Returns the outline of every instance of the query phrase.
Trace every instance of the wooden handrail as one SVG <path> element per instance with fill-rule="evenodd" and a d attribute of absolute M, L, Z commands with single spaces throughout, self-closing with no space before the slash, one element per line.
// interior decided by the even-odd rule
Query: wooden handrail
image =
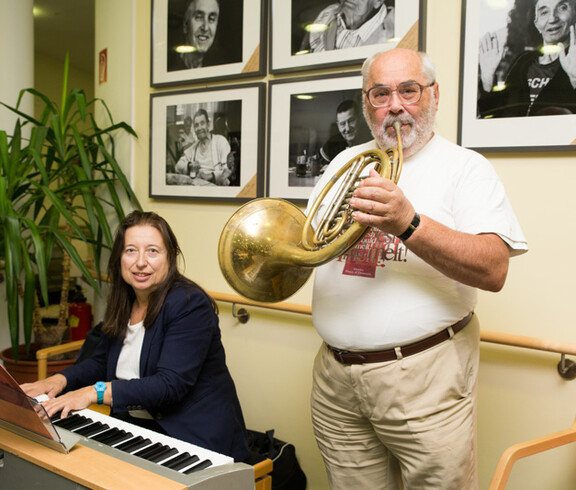
<path fill-rule="evenodd" d="M 312 313 L 312 306 L 286 302 L 272 303 L 265 303 L 253 301 L 237 295 L 225 293 L 213 292 L 208 292 L 215 300 L 224 302 L 247 305 L 270 309 L 290 312 L 311 315 Z"/>
<path fill-rule="evenodd" d="M 569 429 L 560 431 L 537 438 L 516 444 L 506 449 L 499 459 L 498 463 L 488 490 L 504 490 L 512 469 L 513 464 L 519 459 L 575 442 L 576 440 L 576 421 Z"/>
<path fill-rule="evenodd" d="M 563 342 L 498 332 L 481 330 L 481 340 L 485 342 L 552 352 L 564 354 L 576 355 L 576 343 Z M 312 306 L 285 302 L 275 303 L 265 303 L 253 301 L 233 294 L 214 292 L 208 292 L 217 301 L 246 305 L 276 310 L 311 315 L 312 311 Z"/>
<path fill-rule="evenodd" d="M 576 344 L 574 343 L 544 339 L 490 331 L 481 331 L 481 340 L 486 342 L 499 344 L 518 347 L 522 347 L 531 349 L 565 354 L 576 355 Z"/>

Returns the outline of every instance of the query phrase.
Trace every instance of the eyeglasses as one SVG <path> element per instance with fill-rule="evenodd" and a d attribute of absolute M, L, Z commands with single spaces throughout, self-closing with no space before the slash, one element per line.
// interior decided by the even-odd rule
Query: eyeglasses
<path fill-rule="evenodd" d="M 408 105 L 417 103 L 420 100 L 423 90 L 433 86 L 436 82 L 434 81 L 427 85 L 422 85 L 416 82 L 404 82 L 398 85 L 395 90 L 388 86 L 375 86 L 364 93 L 372 106 L 376 108 L 389 106 L 391 102 L 393 93 L 396 93 L 400 99 L 402 103 Z"/>

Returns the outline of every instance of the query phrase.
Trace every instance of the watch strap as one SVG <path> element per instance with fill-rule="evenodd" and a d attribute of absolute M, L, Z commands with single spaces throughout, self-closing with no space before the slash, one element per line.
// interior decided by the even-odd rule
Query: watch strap
<path fill-rule="evenodd" d="M 418 227 L 420 223 L 420 217 L 419 215 L 416 211 L 415 214 L 409 226 L 408 227 L 402 234 L 398 235 L 398 238 L 403 241 L 404 241 L 411 237 L 414 232 Z"/>
<path fill-rule="evenodd" d="M 98 406 L 103 404 L 104 392 L 105 391 L 107 387 L 105 383 L 103 382 L 97 382 L 94 386 L 95 389 L 97 394 L 97 402 Z"/>

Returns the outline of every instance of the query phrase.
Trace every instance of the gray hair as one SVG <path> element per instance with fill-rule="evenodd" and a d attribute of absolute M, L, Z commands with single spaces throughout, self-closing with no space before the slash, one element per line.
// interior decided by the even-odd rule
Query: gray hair
<path fill-rule="evenodd" d="M 422 73 L 429 83 L 436 82 L 436 70 L 435 65 L 431 57 L 426 53 L 418 51 L 416 52 L 420 59 Z M 362 88 L 365 89 L 367 85 L 370 71 L 372 64 L 376 58 L 387 51 L 380 51 L 372 55 L 365 60 L 362 66 L 361 72 L 362 76 Z"/>

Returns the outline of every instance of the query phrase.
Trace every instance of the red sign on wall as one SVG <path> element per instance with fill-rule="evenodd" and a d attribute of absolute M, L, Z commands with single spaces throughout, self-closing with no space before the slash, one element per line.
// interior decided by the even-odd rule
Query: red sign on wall
<path fill-rule="evenodd" d="M 103 49 L 99 54 L 99 84 L 105 83 L 107 80 L 107 49 Z"/>

